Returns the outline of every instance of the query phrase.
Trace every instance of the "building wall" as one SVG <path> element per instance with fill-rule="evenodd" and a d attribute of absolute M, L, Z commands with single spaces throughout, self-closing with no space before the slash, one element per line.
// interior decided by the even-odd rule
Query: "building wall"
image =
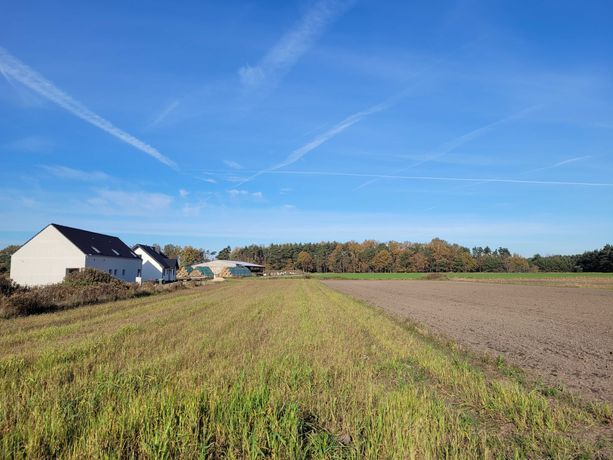
<path fill-rule="evenodd" d="M 114 277 L 123 281 L 130 282 L 135 282 L 137 277 L 142 267 L 142 263 L 141 259 L 130 259 L 118 257 L 109 257 L 88 255 L 86 259 L 86 267 L 90 268 L 94 268 L 110 274 Z"/>
<path fill-rule="evenodd" d="M 85 267 L 86 256 L 54 227 L 48 226 L 18 250 L 11 258 L 11 278 L 20 285 L 32 286 L 56 283 L 63 281 L 68 269 L 79 269 Z"/>
<path fill-rule="evenodd" d="M 162 278 L 162 269 L 142 248 L 138 247 L 133 251 L 142 258 L 142 281 L 148 281 L 157 280 Z"/>
<path fill-rule="evenodd" d="M 143 256 L 143 272 L 142 281 L 148 281 L 157 280 L 162 278 L 162 271 L 160 267 L 153 260 L 146 256 Z"/>
<path fill-rule="evenodd" d="M 163 277 L 164 281 L 169 282 L 176 281 L 176 269 L 172 268 L 168 268 L 164 270 L 164 273 Z"/>
<path fill-rule="evenodd" d="M 164 269 L 141 248 L 139 246 L 134 252 L 142 257 L 142 281 L 150 281 L 162 279 L 167 282 L 172 281 L 176 281 L 176 269 Z"/>

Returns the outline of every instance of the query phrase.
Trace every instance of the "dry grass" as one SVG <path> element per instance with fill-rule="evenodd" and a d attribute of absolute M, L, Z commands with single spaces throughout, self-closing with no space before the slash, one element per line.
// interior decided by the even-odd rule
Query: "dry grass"
<path fill-rule="evenodd" d="M 609 406 L 583 403 L 529 388 L 503 371 L 482 368 L 452 347 L 443 346 L 374 309 L 330 289 L 315 280 L 240 280 L 184 291 L 49 314 L 0 321 L 0 457 L 173 457 L 374 458 L 593 457 L 611 448 L 602 434 L 610 431 L 611 412 Z"/>

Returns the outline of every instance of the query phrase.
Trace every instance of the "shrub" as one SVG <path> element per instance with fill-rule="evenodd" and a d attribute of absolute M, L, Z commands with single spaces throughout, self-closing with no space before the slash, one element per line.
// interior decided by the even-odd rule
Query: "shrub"
<path fill-rule="evenodd" d="M 89 285 L 97 283 L 103 283 L 112 284 L 121 283 L 121 282 L 107 273 L 93 268 L 84 268 L 84 269 L 70 273 L 64 278 L 64 284 L 73 285 Z"/>
<path fill-rule="evenodd" d="M 0 295 L 7 296 L 11 295 L 11 294 L 17 290 L 18 290 L 19 286 L 10 279 L 6 277 L 2 276 L 0 276 Z"/>
<path fill-rule="evenodd" d="M 55 303 L 46 298 L 45 293 L 41 290 L 37 289 L 35 290 L 19 290 L 9 297 L 5 298 L 3 308 L 2 315 L 3 317 L 20 316 L 56 310 L 57 307 Z"/>
<path fill-rule="evenodd" d="M 162 293 L 172 292 L 187 287 L 200 285 L 200 282 L 182 283 L 173 283 L 161 285 L 150 283 L 139 285 L 125 283 L 97 270 L 86 269 L 80 272 L 76 272 L 67 276 L 64 282 L 45 286 L 30 288 L 21 288 L 13 284 L 11 288 L 6 289 L 9 294 L 0 297 L 0 317 L 5 317 L 21 316 L 72 308 L 85 305 L 107 302 Z"/>

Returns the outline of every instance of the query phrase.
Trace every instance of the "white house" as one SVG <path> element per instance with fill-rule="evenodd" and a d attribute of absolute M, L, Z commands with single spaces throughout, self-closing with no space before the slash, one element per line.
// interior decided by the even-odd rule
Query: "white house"
<path fill-rule="evenodd" d="M 87 231 L 55 224 L 50 224 L 30 239 L 17 251 L 12 255 L 10 275 L 12 279 L 20 285 L 31 286 L 50 284 L 61 282 L 68 273 L 85 268 L 93 268 L 106 272 L 119 279 L 128 282 L 135 282 L 137 278 L 141 276 L 142 260 L 130 248 L 117 237 Z"/>
<path fill-rule="evenodd" d="M 141 244 L 139 244 L 133 247 L 133 252 L 140 256 L 142 260 L 142 281 L 157 280 L 161 280 L 165 282 L 169 282 L 176 281 L 176 275 L 178 267 L 177 259 L 173 259 L 169 258 L 163 253 L 156 248 Z"/>

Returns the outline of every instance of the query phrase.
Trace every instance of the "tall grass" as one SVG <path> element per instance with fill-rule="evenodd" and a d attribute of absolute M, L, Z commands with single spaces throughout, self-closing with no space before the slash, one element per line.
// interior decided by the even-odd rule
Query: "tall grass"
<path fill-rule="evenodd" d="M 546 395 L 491 365 L 480 364 L 455 349 L 435 342 L 374 309 L 330 289 L 315 280 L 243 280 L 197 289 L 0 322 L 0 457 L 84 457 L 207 458 L 427 458 L 540 457 L 567 458 L 596 456 L 612 448 L 604 436 L 611 427 L 611 408 L 600 404 L 587 405 L 571 398 Z"/>

